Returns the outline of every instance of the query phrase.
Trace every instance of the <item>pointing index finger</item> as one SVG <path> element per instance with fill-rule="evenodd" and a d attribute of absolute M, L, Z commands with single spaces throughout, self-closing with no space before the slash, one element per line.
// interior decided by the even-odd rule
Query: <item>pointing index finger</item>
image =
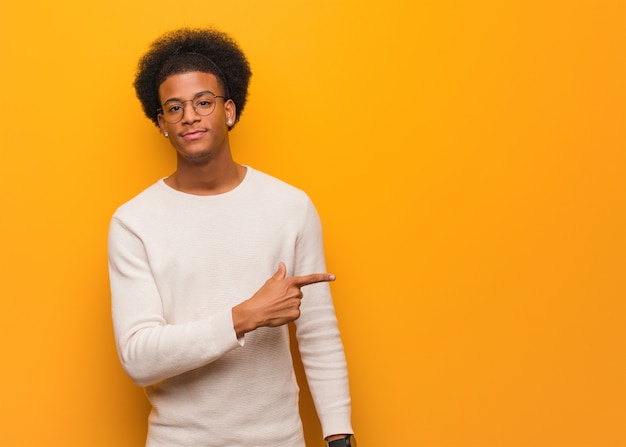
<path fill-rule="evenodd" d="M 326 273 L 315 273 L 307 275 L 300 276 L 296 276 L 292 277 L 292 281 L 295 286 L 300 287 L 317 283 L 322 282 L 328 282 L 333 281 L 336 279 L 335 275 Z"/>

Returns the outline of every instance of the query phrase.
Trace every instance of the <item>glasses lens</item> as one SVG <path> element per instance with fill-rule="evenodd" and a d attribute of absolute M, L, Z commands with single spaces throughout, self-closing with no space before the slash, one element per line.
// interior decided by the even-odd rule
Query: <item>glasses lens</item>
<path fill-rule="evenodd" d="M 183 116 L 184 110 L 183 104 L 179 103 L 169 103 L 163 110 L 163 114 L 165 121 L 172 124 L 176 123 L 181 120 Z"/>
<path fill-rule="evenodd" d="M 184 102 L 192 102 L 193 111 L 197 114 L 203 116 L 209 115 L 214 111 L 216 103 L 216 97 L 209 94 L 205 94 L 192 100 L 173 103 L 168 103 L 163 110 L 164 120 L 171 124 L 175 124 L 182 120 L 185 111 Z M 190 114 L 190 111 L 186 112 Z"/>
<path fill-rule="evenodd" d="M 194 109 L 199 115 L 207 116 L 212 113 L 215 108 L 216 101 L 216 97 L 207 94 L 201 96 L 197 98 L 193 101 Z"/>

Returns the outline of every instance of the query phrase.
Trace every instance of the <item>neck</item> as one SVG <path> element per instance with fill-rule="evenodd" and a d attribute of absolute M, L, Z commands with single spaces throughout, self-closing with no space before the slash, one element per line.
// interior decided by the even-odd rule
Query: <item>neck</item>
<path fill-rule="evenodd" d="M 195 162 L 190 162 L 179 157 L 177 161 L 177 169 L 171 176 L 165 179 L 165 183 L 169 186 L 180 191 L 191 194 L 200 195 L 212 195 L 221 194 L 230 191 L 240 184 L 244 177 L 246 172 L 246 168 L 234 162 L 231 157 L 221 160 L 212 159 Z"/>

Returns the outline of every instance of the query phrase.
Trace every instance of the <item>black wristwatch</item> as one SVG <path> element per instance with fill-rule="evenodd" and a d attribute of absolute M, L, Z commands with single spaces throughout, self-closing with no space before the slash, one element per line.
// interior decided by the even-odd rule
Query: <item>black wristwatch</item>
<path fill-rule="evenodd" d="M 357 447 L 356 440 L 353 435 L 349 435 L 349 436 L 326 443 L 328 447 Z"/>

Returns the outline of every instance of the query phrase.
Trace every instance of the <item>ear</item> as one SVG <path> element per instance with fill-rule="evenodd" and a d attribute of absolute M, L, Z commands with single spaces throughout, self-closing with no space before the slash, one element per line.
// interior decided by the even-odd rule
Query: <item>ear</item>
<path fill-rule="evenodd" d="M 226 122 L 228 127 L 232 127 L 234 124 L 236 120 L 236 106 L 233 100 L 229 99 L 224 103 Z M 229 122 L 233 124 L 228 124 Z"/>
<path fill-rule="evenodd" d="M 163 118 L 162 114 L 159 113 L 157 117 L 158 123 L 158 125 L 162 134 L 164 134 L 167 132 L 166 127 L 166 123 L 164 119 Z"/>

